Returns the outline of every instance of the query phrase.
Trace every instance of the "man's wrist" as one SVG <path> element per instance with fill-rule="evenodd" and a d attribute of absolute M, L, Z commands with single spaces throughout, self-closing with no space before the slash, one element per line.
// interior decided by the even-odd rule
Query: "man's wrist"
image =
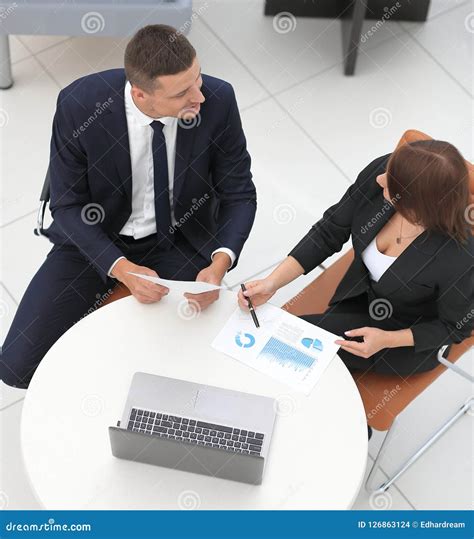
<path fill-rule="evenodd" d="M 124 269 L 128 266 L 129 262 L 126 258 L 122 258 L 117 261 L 117 262 L 112 269 L 111 272 L 112 277 L 119 280 L 120 281 L 122 281 L 123 275 L 126 270 Z"/>
<path fill-rule="evenodd" d="M 222 279 L 231 265 L 232 261 L 229 255 L 223 252 L 218 252 L 214 254 L 210 267 L 215 274 Z"/>

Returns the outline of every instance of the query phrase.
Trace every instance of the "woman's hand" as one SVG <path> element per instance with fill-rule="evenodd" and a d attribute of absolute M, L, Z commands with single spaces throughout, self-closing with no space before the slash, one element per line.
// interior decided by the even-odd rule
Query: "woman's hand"
<path fill-rule="evenodd" d="M 391 332 L 372 327 L 364 327 L 343 332 L 350 337 L 363 337 L 363 342 L 340 340 L 336 340 L 335 343 L 340 345 L 342 349 L 357 356 L 368 358 L 377 352 L 385 348 L 391 347 L 391 341 L 390 336 Z"/>
<path fill-rule="evenodd" d="M 277 288 L 272 280 L 268 278 L 245 283 L 246 289 L 245 296 L 241 288 L 238 293 L 238 302 L 240 307 L 244 310 L 248 311 L 248 304 L 246 297 L 250 298 L 254 307 L 256 307 L 265 303 L 274 295 L 277 290 Z"/>

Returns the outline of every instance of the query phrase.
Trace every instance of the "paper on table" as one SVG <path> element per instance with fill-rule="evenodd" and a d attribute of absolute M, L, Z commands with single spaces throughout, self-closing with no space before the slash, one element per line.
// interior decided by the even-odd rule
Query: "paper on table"
<path fill-rule="evenodd" d="M 173 291 L 185 293 L 197 294 L 215 290 L 226 289 L 226 286 L 219 286 L 204 282 L 194 281 L 186 281 L 170 280 L 132 272 L 127 272 L 130 274 L 160 285 L 168 288 Z"/>
<path fill-rule="evenodd" d="M 289 385 L 295 389 L 309 394 L 335 355 L 339 347 L 334 342 L 337 336 L 290 314 L 268 303 L 257 308 L 256 313 L 260 323 L 260 328 L 256 328 L 249 314 L 238 307 L 233 313 L 212 343 L 212 347 L 271 377 Z"/>

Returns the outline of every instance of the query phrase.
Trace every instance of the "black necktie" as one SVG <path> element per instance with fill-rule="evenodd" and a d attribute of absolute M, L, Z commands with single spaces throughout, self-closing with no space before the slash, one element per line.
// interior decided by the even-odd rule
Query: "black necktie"
<path fill-rule="evenodd" d="M 171 220 L 171 212 L 169 194 L 168 163 L 167 160 L 166 143 L 163 131 L 164 124 L 159 121 L 153 121 L 150 125 L 154 131 L 152 142 L 152 147 L 154 171 L 155 216 L 157 229 L 158 238 L 160 242 L 160 248 L 168 249 L 172 246 L 174 237 Z"/>

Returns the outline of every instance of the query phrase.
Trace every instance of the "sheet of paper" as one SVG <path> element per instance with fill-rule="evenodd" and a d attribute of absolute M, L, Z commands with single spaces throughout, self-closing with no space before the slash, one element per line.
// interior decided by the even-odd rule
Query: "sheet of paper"
<path fill-rule="evenodd" d="M 132 272 L 128 272 L 128 273 L 149 281 L 166 287 L 173 291 L 185 293 L 185 292 L 190 293 L 197 294 L 214 290 L 226 289 L 227 287 L 210 284 L 211 283 L 192 281 L 187 281 L 169 280 Z"/>
<path fill-rule="evenodd" d="M 290 314 L 270 304 L 266 304 L 257 308 L 256 312 L 261 328 L 256 328 L 250 315 L 237 307 L 213 342 L 212 347 L 238 360 L 255 369 L 287 384 L 293 388 L 306 394 L 310 393 L 340 347 L 334 343 L 337 336 Z"/>

